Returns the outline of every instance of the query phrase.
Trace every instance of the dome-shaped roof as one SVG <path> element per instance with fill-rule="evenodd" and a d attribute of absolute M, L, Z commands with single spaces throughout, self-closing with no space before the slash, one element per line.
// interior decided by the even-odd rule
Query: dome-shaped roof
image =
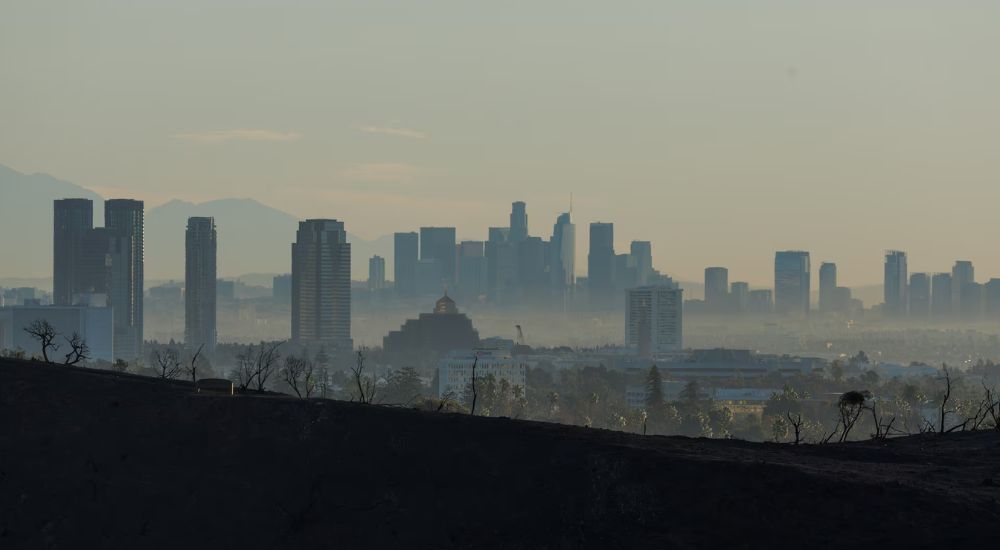
<path fill-rule="evenodd" d="M 435 303 L 434 314 L 455 314 L 459 312 L 454 301 L 446 294 Z"/>

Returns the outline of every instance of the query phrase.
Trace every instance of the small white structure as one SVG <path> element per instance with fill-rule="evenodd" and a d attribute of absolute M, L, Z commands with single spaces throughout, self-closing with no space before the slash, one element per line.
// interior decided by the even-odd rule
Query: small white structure
<path fill-rule="evenodd" d="M 496 380 L 506 380 L 512 387 L 517 386 L 525 388 L 527 366 L 513 357 L 509 351 L 495 348 L 485 348 L 470 350 L 458 350 L 450 352 L 439 360 L 438 367 L 438 396 L 452 395 L 459 397 L 463 395 L 472 381 L 473 367 L 475 363 L 475 373 L 478 381 L 492 374 Z"/>

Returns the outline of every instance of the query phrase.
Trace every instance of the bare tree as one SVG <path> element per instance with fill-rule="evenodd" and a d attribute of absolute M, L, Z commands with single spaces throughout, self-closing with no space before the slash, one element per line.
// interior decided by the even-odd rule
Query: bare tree
<path fill-rule="evenodd" d="M 264 392 L 268 378 L 275 372 L 280 355 L 277 350 L 281 342 L 268 345 L 262 342 L 258 348 L 252 345 L 243 353 L 237 355 L 237 374 L 239 389 L 244 390 L 253 389 Z"/>
<path fill-rule="evenodd" d="M 85 339 L 81 337 L 78 333 L 74 332 L 71 338 L 65 338 L 70 347 L 70 352 L 65 355 L 64 365 L 69 366 L 76 365 L 82 361 L 86 361 L 89 357 L 89 348 Z"/>
<path fill-rule="evenodd" d="M 793 444 L 798 445 L 802 442 L 801 433 L 803 425 L 803 421 L 801 413 L 797 413 L 793 416 L 791 412 L 786 412 L 785 415 L 789 423 L 793 427 L 794 439 Z"/>
<path fill-rule="evenodd" d="M 887 420 L 885 418 L 885 414 L 879 415 L 877 402 L 874 398 L 869 408 L 872 414 L 875 429 L 875 433 L 872 435 L 872 439 L 883 440 L 888 437 L 896 418 L 894 415 Z"/>
<path fill-rule="evenodd" d="M 152 356 L 154 366 L 157 376 L 163 379 L 174 379 L 182 372 L 182 363 L 176 350 L 172 348 L 166 349 L 159 349 L 155 350 Z"/>
<path fill-rule="evenodd" d="M 316 384 L 313 373 L 314 367 L 312 361 L 307 358 L 300 358 L 293 356 L 287 356 L 284 361 L 284 365 L 281 371 L 282 378 L 292 389 L 298 397 L 310 398 Z"/>
<path fill-rule="evenodd" d="M 352 368 L 352 372 L 359 394 L 359 399 L 361 403 L 370 404 L 374 402 L 377 388 L 376 380 L 374 374 L 367 376 L 364 375 L 364 357 L 363 353 L 360 349 L 357 353 L 356 365 Z"/>
<path fill-rule="evenodd" d="M 198 369 L 197 362 L 200 356 L 204 346 L 204 344 L 201 344 L 191 358 L 188 368 L 186 370 L 191 377 L 192 382 L 197 382 L 197 371 Z"/>
<path fill-rule="evenodd" d="M 51 363 L 48 355 L 50 350 L 54 352 L 58 350 L 59 345 L 54 342 L 59 334 L 51 324 L 46 319 L 37 319 L 22 329 L 40 343 L 43 359 L 46 363 Z"/>

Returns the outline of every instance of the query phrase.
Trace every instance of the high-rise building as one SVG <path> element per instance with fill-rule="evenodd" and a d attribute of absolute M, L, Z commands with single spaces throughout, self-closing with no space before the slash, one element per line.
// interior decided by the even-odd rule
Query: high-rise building
<path fill-rule="evenodd" d="M 425 261 L 434 261 L 440 265 L 443 279 L 439 286 L 452 287 L 456 279 L 456 229 L 452 227 L 421 227 L 420 232 L 420 260 Z"/>
<path fill-rule="evenodd" d="M 292 280 L 291 335 L 294 342 L 321 345 L 328 349 L 351 350 L 353 344 L 351 338 L 351 249 L 343 223 L 334 219 L 311 219 L 299 223 L 296 240 L 292 245 Z"/>
<path fill-rule="evenodd" d="M 275 301 L 285 304 L 290 304 L 291 300 L 291 283 L 292 279 L 290 274 L 282 274 L 273 277 L 272 288 L 272 296 Z"/>
<path fill-rule="evenodd" d="M 417 295 L 417 264 L 419 256 L 419 235 L 415 232 L 396 232 L 394 236 L 394 283 L 396 295 L 402 298 L 410 298 Z"/>
<path fill-rule="evenodd" d="M 908 304 L 910 316 L 923 320 L 927 320 L 930 316 L 931 306 L 931 276 L 927 273 L 914 273 L 910 275 L 908 293 Z"/>
<path fill-rule="evenodd" d="M 724 267 L 709 267 L 704 269 L 704 287 L 705 307 L 708 312 L 713 313 L 723 313 L 727 312 L 729 304 L 729 292 L 728 269 Z"/>
<path fill-rule="evenodd" d="M 385 288 L 386 284 L 385 269 L 385 258 L 375 255 L 369 259 L 368 270 L 368 280 L 367 282 L 369 291 L 379 291 Z"/>
<path fill-rule="evenodd" d="M 549 287 L 549 277 L 546 271 L 545 252 L 545 242 L 539 237 L 528 237 L 517 244 L 517 255 L 518 285 L 522 293 L 522 300 L 534 304 L 538 304 L 546 298 Z"/>
<path fill-rule="evenodd" d="M 217 340 L 216 316 L 217 308 L 216 284 L 217 276 L 217 232 L 213 217 L 192 217 L 188 219 L 185 241 L 185 345 L 192 350 L 203 346 L 203 351 L 209 355 L 214 354 Z"/>
<path fill-rule="evenodd" d="M 886 315 L 893 316 L 905 315 L 907 306 L 907 259 L 905 251 L 890 250 L 885 252 L 884 271 L 884 311 Z"/>
<path fill-rule="evenodd" d="M 630 247 L 630 258 L 636 271 L 636 283 L 640 286 L 644 286 L 651 283 L 653 275 L 653 270 L 651 250 L 651 241 L 632 241 Z"/>
<path fill-rule="evenodd" d="M 590 235 L 588 261 L 588 282 L 591 305 L 599 309 L 609 309 L 613 304 L 615 255 L 614 250 L 614 238 L 613 223 L 607 223 L 595 222 L 590 224 Z"/>
<path fill-rule="evenodd" d="M 810 305 L 810 257 L 807 251 L 778 251 L 775 256 L 775 274 L 774 307 L 775 312 L 784 315 L 795 315 L 808 316 Z"/>
<path fill-rule="evenodd" d="M 983 285 L 973 281 L 963 284 L 960 293 L 960 312 L 963 320 L 972 321 L 977 321 L 981 319 L 983 310 Z"/>
<path fill-rule="evenodd" d="M 964 286 L 968 283 L 974 282 L 974 267 L 971 261 L 963 260 L 959 260 L 954 263 L 952 270 L 952 306 L 953 312 L 959 312 L 961 309 L 961 292 Z"/>
<path fill-rule="evenodd" d="M 932 275 L 931 284 L 932 293 L 931 298 L 931 315 L 934 320 L 944 320 L 951 316 L 953 311 L 953 293 L 952 289 L 953 285 L 952 276 L 950 273 L 936 273 Z"/>
<path fill-rule="evenodd" d="M 743 313 L 748 310 L 750 289 L 748 282 L 733 282 L 730 286 L 730 291 L 729 295 L 730 303 L 730 310 L 737 313 Z"/>
<path fill-rule="evenodd" d="M 834 298 L 836 293 L 837 281 L 837 267 L 835 263 L 829 262 L 822 262 L 819 271 L 819 301 L 818 308 L 821 313 L 826 314 L 836 311 L 834 304 Z"/>
<path fill-rule="evenodd" d="M 469 302 L 478 301 L 487 291 L 488 262 L 485 255 L 485 243 L 481 241 L 462 241 L 459 245 L 459 264 L 458 283 L 459 295 Z"/>
<path fill-rule="evenodd" d="M 53 304 L 59 306 L 69 306 L 74 304 L 74 296 L 85 285 L 82 281 L 81 264 L 83 260 L 83 243 L 93 226 L 93 203 L 88 199 L 77 198 L 54 200 L 53 279 Z"/>
<path fill-rule="evenodd" d="M 768 289 L 749 290 L 748 299 L 748 304 L 747 308 L 748 312 L 756 314 L 770 314 L 773 310 L 772 290 Z"/>
<path fill-rule="evenodd" d="M 995 320 L 1000 319 L 1000 279 L 996 278 L 992 278 L 983 286 L 984 300 L 984 311 L 985 315 L 988 319 Z"/>
<path fill-rule="evenodd" d="M 568 298 L 568 293 L 575 286 L 575 226 L 572 222 L 570 213 L 564 213 L 559 215 L 553 228 L 551 243 L 552 256 L 551 261 L 551 272 L 554 289 L 564 301 Z"/>
<path fill-rule="evenodd" d="M 526 211 L 526 205 L 523 201 L 512 202 L 512 207 L 510 217 L 510 240 L 515 244 L 527 239 L 529 234 L 528 229 L 528 217 Z"/>
<path fill-rule="evenodd" d="M 130 360 L 142 357 L 143 331 L 144 247 L 144 201 L 125 199 L 105 200 L 105 225 L 111 236 L 110 258 L 111 272 L 108 282 L 108 302 L 113 309 L 115 357 Z"/>
<path fill-rule="evenodd" d="M 657 354 L 678 352 L 682 350 L 682 333 L 683 317 L 682 313 L 683 291 L 675 283 L 670 282 L 666 284 L 633 288 L 626 291 L 625 337 L 626 345 L 634 350 L 641 356 L 647 357 Z"/>
<path fill-rule="evenodd" d="M 510 229 L 506 227 L 489 227 L 488 240 L 485 245 L 485 252 L 487 260 L 487 293 L 491 301 L 496 305 L 507 304 L 514 302 L 518 293 L 517 288 L 518 273 L 517 262 L 517 250 L 510 238 Z"/>

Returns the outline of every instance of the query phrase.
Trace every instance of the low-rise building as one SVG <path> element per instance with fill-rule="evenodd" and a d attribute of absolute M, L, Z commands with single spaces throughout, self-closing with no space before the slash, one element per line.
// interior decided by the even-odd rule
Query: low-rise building
<path fill-rule="evenodd" d="M 472 381 L 474 365 L 476 378 L 481 379 L 491 375 L 497 380 L 506 380 L 511 387 L 519 386 L 526 391 L 526 381 L 527 365 L 511 355 L 509 350 L 492 348 L 488 349 L 457 350 L 450 352 L 438 361 L 438 397 L 449 395 L 459 397 L 463 395 Z"/>

